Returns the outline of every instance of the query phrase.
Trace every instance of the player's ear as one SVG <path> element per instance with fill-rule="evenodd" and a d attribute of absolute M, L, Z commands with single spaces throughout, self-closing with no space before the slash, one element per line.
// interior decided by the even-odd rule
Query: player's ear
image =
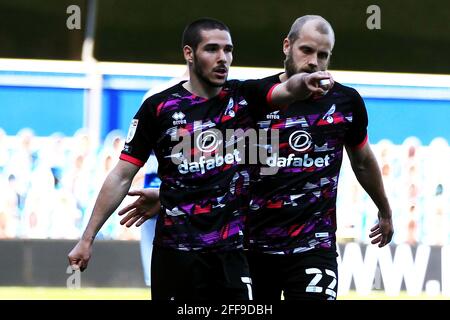
<path fill-rule="evenodd" d="M 186 45 L 183 48 L 183 52 L 185 60 L 189 65 L 192 65 L 193 61 L 193 57 L 194 53 L 192 48 L 190 46 Z"/>
<path fill-rule="evenodd" d="M 289 54 L 290 48 L 290 42 L 288 38 L 285 38 L 283 41 L 283 51 L 286 56 Z"/>

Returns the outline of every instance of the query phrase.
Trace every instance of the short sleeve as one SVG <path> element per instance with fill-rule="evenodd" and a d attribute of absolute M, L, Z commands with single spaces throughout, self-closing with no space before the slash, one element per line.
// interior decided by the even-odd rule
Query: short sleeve
<path fill-rule="evenodd" d="M 273 89 L 280 83 L 275 83 L 271 81 L 263 79 L 259 80 L 247 80 L 242 83 L 242 91 L 245 98 L 249 104 L 252 113 L 258 117 L 260 117 L 272 111 L 277 108 L 271 104 L 271 96 Z"/>
<path fill-rule="evenodd" d="M 352 93 L 353 97 L 352 102 L 352 122 L 349 130 L 346 135 L 345 140 L 346 145 L 354 148 L 358 148 L 363 146 L 367 141 L 368 137 L 367 133 L 368 121 L 368 117 L 367 112 L 364 101 L 357 91 L 353 89 Z"/>
<path fill-rule="evenodd" d="M 143 103 L 131 122 L 126 139 L 125 144 L 120 156 L 120 159 L 134 164 L 141 167 L 145 164 L 151 153 L 154 149 L 156 140 L 156 134 L 157 124 L 156 117 L 153 111 L 154 109 L 154 103 L 152 103 L 152 99 L 146 99 Z"/>

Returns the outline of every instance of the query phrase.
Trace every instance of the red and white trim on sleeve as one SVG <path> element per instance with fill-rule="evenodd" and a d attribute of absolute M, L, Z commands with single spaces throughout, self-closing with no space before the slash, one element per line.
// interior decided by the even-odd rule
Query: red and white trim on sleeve
<path fill-rule="evenodd" d="M 144 164 L 144 162 L 131 156 L 127 155 L 122 153 L 119 158 L 122 160 L 126 161 L 135 165 L 139 167 L 142 167 Z"/>
<path fill-rule="evenodd" d="M 366 133 L 366 135 L 362 142 L 355 146 L 353 146 L 353 150 L 354 149 L 358 150 L 363 148 L 366 144 L 368 141 L 368 136 Z"/>
<path fill-rule="evenodd" d="M 267 94 L 266 99 L 269 105 L 273 105 L 272 96 L 273 91 L 277 86 L 281 84 L 282 83 L 276 83 L 278 84 L 274 84 L 271 88 Z"/>

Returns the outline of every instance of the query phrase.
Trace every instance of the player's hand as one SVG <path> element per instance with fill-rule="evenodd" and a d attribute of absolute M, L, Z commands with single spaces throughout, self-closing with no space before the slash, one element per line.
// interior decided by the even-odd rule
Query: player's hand
<path fill-rule="evenodd" d="M 320 71 L 309 74 L 304 77 L 305 84 L 310 92 L 314 95 L 325 95 L 334 85 L 334 81 L 331 74 L 327 71 Z"/>
<path fill-rule="evenodd" d="M 92 250 L 92 242 L 81 239 L 71 251 L 68 255 L 69 264 L 73 270 L 78 270 L 83 271 L 87 268 L 89 260 L 91 256 Z"/>
<path fill-rule="evenodd" d="M 147 188 L 128 192 L 128 196 L 139 196 L 134 202 L 121 209 L 118 213 L 120 216 L 125 215 L 125 216 L 120 222 L 121 226 L 125 224 L 128 228 L 136 223 L 136 227 L 141 226 L 145 221 L 158 214 L 160 210 L 159 189 Z"/>
<path fill-rule="evenodd" d="M 390 243 L 392 239 L 394 232 L 391 215 L 389 213 L 388 218 L 383 218 L 379 212 L 379 222 L 375 226 L 370 229 L 371 233 L 369 235 L 370 238 L 373 238 L 371 242 L 373 245 L 378 243 L 378 247 L 382 247 Z"/>

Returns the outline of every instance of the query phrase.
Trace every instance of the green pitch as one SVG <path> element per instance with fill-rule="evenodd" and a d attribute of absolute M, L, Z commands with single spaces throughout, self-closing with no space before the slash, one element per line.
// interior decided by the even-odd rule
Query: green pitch
<path fill-rule="evenodd" d="M 40 287 L 0 287 L 0 300 L 147 300 L 151 298 L 150 289 L 128 288 L 88 288 L 72 289 L 62 288 Z"/>
<path fill-rule="evenodd" d="M 0 300 L 148 300 L 151 298 L 150 289 L 130 288 L 87 288 L 73 289 L 61 288 L 39 287 L 0 287 Z M 409 296 L 405 293 L 401 293 L 399 297 L 388 297 L 382 292 L 374 292 L 367 296 L 359 296 L 354 291 L 349 294 L 344 296 L 338 296 L 338 300 L 411 300 L 450 299 L 450 297 L 438 296 L 428 296 L 424 294 L 417 296 Z"/>

